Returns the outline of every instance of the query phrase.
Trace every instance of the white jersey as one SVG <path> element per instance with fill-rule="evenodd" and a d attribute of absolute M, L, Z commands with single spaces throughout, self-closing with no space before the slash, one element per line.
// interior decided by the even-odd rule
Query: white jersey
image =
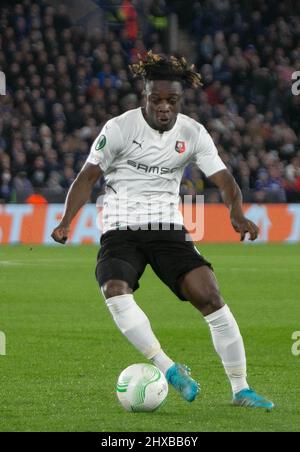
<path fill-rule="evenodd" d="M 100 166 L 105 175 L 106 183 L 106 192 L 103 205 L 103 232 L 121 227 L 144 225 L 151 223 L 166 223 L 183 224 L 183 219 L 179 209 L 179 189 L 185 167 L 192 162 L 196 163 L 207 177 L 226 168 L 220 157 L 211 137 L 204 127 L 191 118 L 179 113 L 176 122 L 172 130 L 161 133 L 150 127 L 143 115 L 141 107 L 127 112 L 108 121 L 93 144 L 87 162 Z"/>

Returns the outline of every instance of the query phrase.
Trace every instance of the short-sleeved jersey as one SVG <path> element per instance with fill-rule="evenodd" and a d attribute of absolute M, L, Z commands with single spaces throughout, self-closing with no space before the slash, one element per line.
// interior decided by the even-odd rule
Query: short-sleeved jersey
<path fill-rule="evenodd" d="M 166 223 L 183 224 L 183 218 L 178 208 L 180 199 L 179 194 L 180 184 L 185 167 L 192 162 L 196 163 L 203 173 L 208 177 L 226 168 L 220 157 L 211 137 L 204 127 L 191 118 L 179 113 L 175 125 L 171 130 L 162 133 L 150 127 L 143 115 L 141 108 L 137 108 L 108 121 L 93 144 L 87 161 L 92 164 L 99 165 L 105 175 L 106 183 L 106 193 L 104 199 L 103 226 L 103 232 L 120 227 L 140 225 L 151 223 Z"/>

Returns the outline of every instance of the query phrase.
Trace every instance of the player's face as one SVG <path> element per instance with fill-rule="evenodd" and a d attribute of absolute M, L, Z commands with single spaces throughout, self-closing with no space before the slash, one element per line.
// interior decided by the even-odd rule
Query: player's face
<path fill-rule="evenodd" d="M 172 129 L 176 121 L 177 115 L 180 111 L 183 92 L 181 83 L 177 81 L 172 81 L 161 80 L 157 81 L 147 81 L 145 90 L 146 94 L 146 106 L 145 110 L 146 114 L 146 119 L 151 127 L 162 132 L 167 131 Z"/>

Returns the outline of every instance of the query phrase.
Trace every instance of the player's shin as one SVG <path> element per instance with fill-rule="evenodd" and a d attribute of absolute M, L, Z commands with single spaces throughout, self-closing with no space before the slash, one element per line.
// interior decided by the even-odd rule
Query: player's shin
<path fill-rule="evenodd" d="M 233 393 L 235 394 L 244 389 L 249 388 L 247 381 L 246 358 L 243 340 L 237 323 L 228 306 L 226 304 L 224 307 L 212 314 L 205 317 L 205 319 L 209 326 L 215 348 L 221 359 L 227 375 L 231 384 Z"/>
<path fill-rule="evenodd" d="M 153 332 L 148 318 L 146 315 L 136 303 L 132 294 L 126 294 L 106 299 L 106 303 L 118 328 L 134 347 L 142 353 L 147 359 L 151 359 L 154 364 L 164 373 L 166 373 L 167 369 L 173 365 L 174 363 L 162 350 L 159 342 Z"/>

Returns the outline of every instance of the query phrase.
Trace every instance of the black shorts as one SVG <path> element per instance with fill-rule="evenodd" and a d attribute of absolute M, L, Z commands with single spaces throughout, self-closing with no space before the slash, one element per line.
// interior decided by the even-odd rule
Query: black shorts
<path fill-rule="evenodd" d="M 182 300 L 186 300 L 180 292 L 179 282 L 179 278 L 185 274 L 198 267 L 205 265 L 212 269 L 211 264 L 204 259 L 197 250 L 193 242 L 185 240 L 188 233 L 184 228 L 176 231 L 173 225 L 169 231 L 161 230 L 140 230 L 134 231 L 129 229 L 125 230 L 115 230 L 109 231 L 102 236 L 101 241 L 101 248 L 98 254 L 98 258 L 96 270 L 96 276 L 101 288 L 108 280 L 122 280 L 127 282 L 130 288 L 135 291 L 139 286 L 139 281 L 144 271 L 147 264 L 150 264 L 153 270 L 162 281 Z"/>

